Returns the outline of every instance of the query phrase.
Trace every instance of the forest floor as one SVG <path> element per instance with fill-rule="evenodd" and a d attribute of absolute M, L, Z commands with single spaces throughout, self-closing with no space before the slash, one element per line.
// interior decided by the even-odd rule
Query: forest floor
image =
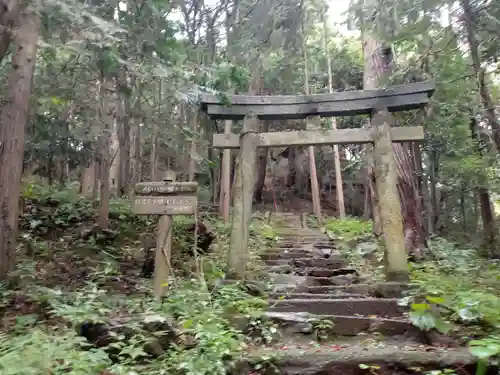
<path fill-rule="evenodd" d="M 8 282 L 0 285 L 0 374 L 81 375 L 139 374 L 143 375 L 170 374 L 196 375 L 251 374 L 419 374 L 485 374 L 481 365 L 500 354 L 500 272 L 498 263 L 481 258 L 478 251 L 438 238 L 431 240 L 427 259 L 411 265 L 412 287 L 407 291 L 374 287 L 383 284 L 382 250 L 371 234 L 371 223 L 355 219 L 328 220 L 322 228 L 298 229 L 285 223 L 292 217 L 269 221 L 256 212 L 251 228 L 248 281 L 244 283 L 221 283 L 228 249 L 229 227 L 208 212 L 202 213 L 202 222 L 209 224 L 216 236 L 210 252 L 199 258 L 192 255 L 192 234 L 186 231 L 190 218 L 175 217 L 173 263 L 176 276 L 169 282 L 166 300 L 156 301 L 151 294 L 152 279 L 141 276 L 141 268 L 154 246 L 155 218 L 132 215 L 128 200 L 113 200 L 110 204 L 110 230 L 96 230 L 96 204 L 64 189 L 58 190 L 29 184 L 23 191 L 24 202 L 17 265 Z M 329 251 L 328 258 L 315 255 Z M 310 249 L 310 256 L 304 256 L 304 249 Z M 314 219 L 308 218 L 309 226 L 314 226 Z M 328 290 L 319 298 L 313 295 Z"/>

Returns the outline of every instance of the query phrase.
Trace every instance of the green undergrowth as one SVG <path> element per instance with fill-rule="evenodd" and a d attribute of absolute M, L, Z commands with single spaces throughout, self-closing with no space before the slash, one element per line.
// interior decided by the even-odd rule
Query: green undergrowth
<path fill-rule="evenodd" d="M 365 276 L 369 276 L 373 281 L 382 280 L 384 276 L 383 271 L 383 249 L 379 244 L 372 232 L 372 221 L 351 217 L 344 219 L 327 219 L 323 229 L 330 239 L 334 241 L 336 246 L 347 260 L 350 266 L 354 268 L 361 274 Z"/>
<path fill-rule="evenodd" d="M 122 374 L 223 375 L 245 355 L 249 346 L 260 345 L 276 339 L 277 329 L 262 316 L 265 300 L 265 290 L 250 288 L 245 284 L 223 284 L 224 268 L 229 247 L 230 229 L 213 214 L 201 212 L 201 220 L 215 235 L 216 239 L 207 254 L 193 255 L 193 235 L 183 230 L 194 218 L 178 216 L 174 218 L 172 262 L 174 266 L 174 274 L 169 282 L 167 298 L 160 302 L 151 297 L 152 280 L 140 277 L 141 266 L 150 245 L 154 246 L 156 217 L 132 215 L 130 201 L 126 199 L 110 200 L 110 223 L 108 231 L 95 230 L 98 214 L 98 204 L 80 196 L 70 189 L 54 189 L 31 184 L 23 190 L 24 211 L 20 221 L 21 229 L 16 265 L 8 281 L 0 285 L 0 373 L 4 375 L 25 374 L 41 375 L 52 374 L 101 375 Z M 265 280 L 258 253 L 278 240 L 275 230 L 263 218 L 257 217 L 251 223 L 250 244 L 249 279 Z M 83 337 L 83 327 L 89 324 L 106 326 L 105 340 L 100 337 L 96 346 Z M 154 329 L 146 328 L 145 320 L 164 324 Z"/>
<path fill-rule="evenodd" d="M 372 221 L 368 220 L 363 220 L 352 217 L 342 219 L 328 219 L 325 224 L 324 227 L 327 232 L 332 237 L 339 240 L 349 241 L 354 240 L 358 240 L 360 241 L 367 237 L 371 237 L 373 229 L 372 226 Z"/>
<path fill-rule="evenodd" d="M 440 238 L 430 240 L 428 259 L 420 262 L 411 264 L 411 280 L 414 286 L 409 296 L 404 298 L 401 303 L 410 305 L 411 311 L 410 316 L 414 325 L 426 331 L 436 330 L 456 338 L 458 343 L 468 344 L 472 353 L 482 360 L 497 357 L 500 353 L 500 274 L 499 261 L 482 259 L 478 250 L 464 248 Z M 481 374 L 481 362 L 477 374 Z"/>

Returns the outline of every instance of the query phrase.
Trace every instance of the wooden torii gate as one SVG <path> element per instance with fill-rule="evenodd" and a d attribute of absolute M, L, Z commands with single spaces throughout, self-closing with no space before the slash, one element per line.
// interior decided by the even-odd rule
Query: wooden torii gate
<path fill-rule="evenodd" d="M 203 94 L 201 98 L 202 109 L 213 119 L 236 120 L 244 119 L 241 134 L 215 134 L 213 138 L 213 146 L 217 148 L 230 149 L 240 149 L 239 160 L 234 189 L 231 240 L 228 264 L 228 277 L 244 278 L 248 254 L 247 250 L 249 230 L 252 214 L 252 200 L 256 177 L 257 147 L 273 147 L 339 144 L 374 144 L 374 154 L 377 199 L 380 203 L 380 213 L 385 251 L 385 273 L 387 281 L 408 281 L 407 253 L 405 248 L 400 201 L 397 188 L 397 177 L 392 146 L 392 142 L 415 142 L 424 140 L 423 126 L 401 127 L 391 127 L 393 112 L 417 109 L 425 107 L 434 91 L 434 85 L 431 81 L 411 84 L 392 86 L 384 89 L 342 92 L 337 93 L 288 96 L 257 96 L 235 95 L 229 98 L 230 104 L 223 103 L 217 95 Z M 354 115 L 371 115 L 371 127 L 359 129 L 317 130 L 258 133 L 259 125 L 257 120 L 288 119 L 307 119 L 308 126 L 317 123 L 319 117 L 336 117 Z"/>

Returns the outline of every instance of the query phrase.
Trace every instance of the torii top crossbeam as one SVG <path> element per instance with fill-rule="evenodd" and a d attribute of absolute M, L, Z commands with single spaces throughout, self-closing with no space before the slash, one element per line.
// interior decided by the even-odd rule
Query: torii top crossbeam
<path fill-rule="evenodd" d="M 391 112 L 395 112 L 423 108 L 428 102 L 434 91 L 435 87 L 434 82 L 421 82 L 371 90 L 349 91 L 324 94 L 273 96 L 258 96 L 234 95 L 228 98 L 229 103 L 225 103 L 219 96 L 210 94 L 201 94 L 201 107 L 212 119 L 228 119 L 235 120 L 242 119 L 249 114 L 255 114 L 262 120 L 285 119 L 303 119 L 310 116 L 332 117 L 370 114 L 375 108 L 386 108 Z"/>

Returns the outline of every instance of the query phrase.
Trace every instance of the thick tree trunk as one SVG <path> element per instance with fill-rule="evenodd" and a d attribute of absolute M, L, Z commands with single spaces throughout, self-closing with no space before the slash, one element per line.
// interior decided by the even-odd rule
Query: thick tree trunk
<path fill-rule="evenodd" d="M 405 241 L 409 254 L 420 255 L 422 252 L 426 242 L 426 235 L 423 216 L 423 208 L 421 205 L 421 196 L 413 174 L 416 167 L 412 154 L 403 144 L 393 143 L 394 158 L 398 176 L 397 180 L 403 218 Z M 393 64 L 393 56 L 391 47 L 378 42 L 374 36 L 365 31 L 364 36 L 365 72 L 368 72 L 368 77 L 365 78 L 365 89 L 368 88 L 372 89 L 380 86 L 386 79 L 392 70 Z M 377 208 L 380 212 L 380 208 L 376 203 L 373 207 L 374 221 L 374 226 L 377 231 L 381 229 L 378 222 Z M 375 194 L 371 197 L 376 202 Z M 377 192 L 372 188 L 372 194 Z M 376 24 L 378 20 L 373 20 Z"/>
<path fill-rule="evenodd" d="M 25 129 L 29 111 L 29 102 L 36 60 L 36 53 L 39 34 L 39 21 L 36 12 L 25 10 L 20 17 L 19 27 L 16 31 L 15 36 L 16 49 L 12 61 L 12 69 L 10 73 L 6 95 L 0 117 L 0 158 L 1 162 L 0 167 L 0 280 L 5 279 L 14 264 L 14 255 L 18 225 L 20 188 L 24 150 L 24 143 Z"/>

